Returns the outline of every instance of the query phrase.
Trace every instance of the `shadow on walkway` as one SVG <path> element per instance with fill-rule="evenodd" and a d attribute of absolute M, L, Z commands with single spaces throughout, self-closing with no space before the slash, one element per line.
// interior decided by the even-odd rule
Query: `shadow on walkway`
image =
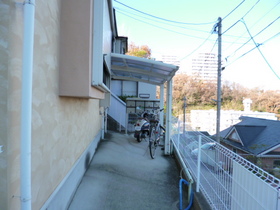
<path fill-rule="evenodd" d="M 170 156 L 165 156 L 160 148 L 157 151 L 157 155 L 155 159 L 150 158 L 148 147 L 148 142 L 137 142 L 132 134 L 122 134 L 109 131 L 104 140 L 101 141 L 89 167 L 84 176 L 69 207 L 69 210 L 133 210 L 173 210 L 178 209 L 179 195 L 179 171 L 177 167 L 175 159 Z"/>

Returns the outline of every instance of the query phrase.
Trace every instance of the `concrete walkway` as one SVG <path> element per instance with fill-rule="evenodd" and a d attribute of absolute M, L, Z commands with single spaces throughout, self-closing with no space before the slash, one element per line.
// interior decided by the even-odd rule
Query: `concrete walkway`
<path fill-rule="evenodd" d="M 140 143 L 133 138 L 133 134 L 126 135 L 109 131 L 104 140 L 101 141 L 90 165 L 82 180 L 70 205 L 69 210 L 160 210 L 173 210 L 178 209 L 179 195 L 179 178 L 180 173 L 177 167 L 175 160 L 170 156 L 164 156 L 161 148 L 157 149 L 157 155 L 155 159 L 150 158 L 148 147 L 148 142 L 144 141 Z"/>

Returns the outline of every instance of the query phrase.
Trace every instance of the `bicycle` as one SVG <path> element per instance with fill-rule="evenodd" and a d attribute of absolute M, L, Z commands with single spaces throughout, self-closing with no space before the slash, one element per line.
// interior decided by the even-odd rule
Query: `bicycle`
<path fill-rule="evenodd" d="M 160 138 L 165 131 L 165 129 L 160 123 L 158 117 L 158 113 L 164 109 L 162 109 L 155 113 L 153 115 L 153 119 L 150 120 L 150 127 L 149 144 L 149 149 L 151 158 L 154 159 L 156 155 L 156 150 L 159 145 L 160 147 Z"/>

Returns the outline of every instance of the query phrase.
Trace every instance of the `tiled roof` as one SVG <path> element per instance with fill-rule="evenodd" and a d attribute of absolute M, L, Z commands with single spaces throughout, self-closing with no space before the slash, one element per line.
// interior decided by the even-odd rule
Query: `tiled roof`
<path fill-rule="evenodd" d="M 244 117 L 244 116 L 240 118 L 242 121 L 220 132 L 220 136 L 223 138 L 227 137 L 234 128 L 235 128 L 243 144 L 243 145 L 237 142 L 232 141 L 228 139 L 224 139 L 224 142 L 233 146 L 239 148 L 255 155 L 257 155 L 268 152 L 273 148 L 280 146 L 280 121 L 249 117 Z"/>

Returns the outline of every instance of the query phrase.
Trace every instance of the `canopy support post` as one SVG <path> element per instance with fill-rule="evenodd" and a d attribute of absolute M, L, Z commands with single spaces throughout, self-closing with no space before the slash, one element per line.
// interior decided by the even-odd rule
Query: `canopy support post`
<path fill-rule="evenodd" d="M 160 109 L 163 109 L 164 107 L 164 84 L 161 84 L 160 87 Z M 164 125 L 164 112 L 160 112 L 160 117 L 159 115 L 160 119 L 160 124 L 163 125 Z"/>
<path fill-rule="evenodd" d="M 166 108 L 166 125 L 165 142 L 165 149 L 164 151 L 165 155 L 170 155 L 171 145 L 170 146 L 171 141 L 170 140 L 172 124 L 172 79 L 168 81 L 167 82 L 167 86 L 166 97 L 167 101 Z"/>

